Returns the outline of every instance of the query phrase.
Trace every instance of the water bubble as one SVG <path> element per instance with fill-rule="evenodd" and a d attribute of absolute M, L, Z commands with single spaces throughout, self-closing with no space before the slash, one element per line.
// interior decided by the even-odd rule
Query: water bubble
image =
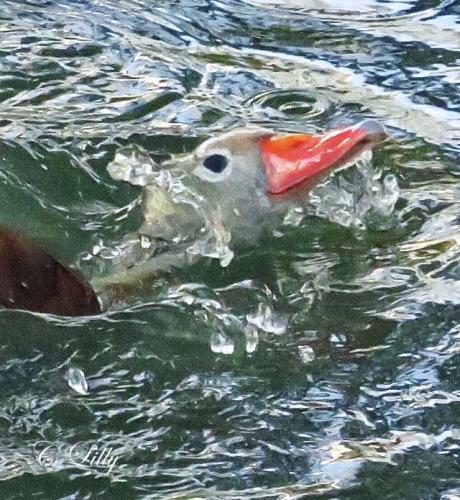
<path fill-rule="evenodd" d="M 67 378 L 68 384 L 73 390 L 79 394 L 84 395 L 89 395 L 88 385 L 84 373 L 81 369 L 77 368 L 69 368 L 67 374 Z"/>

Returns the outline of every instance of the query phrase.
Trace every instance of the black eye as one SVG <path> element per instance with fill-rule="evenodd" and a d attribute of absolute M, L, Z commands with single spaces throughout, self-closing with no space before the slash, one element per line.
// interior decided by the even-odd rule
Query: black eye
<path fill-rule="evenodd" d="M 215 173 L 221 173 L 225 169 L 228 164 L 228 160 L 226 156 L 219 154 L 214 154 L 207 157 L 203 162 L 204 167 Z"/>

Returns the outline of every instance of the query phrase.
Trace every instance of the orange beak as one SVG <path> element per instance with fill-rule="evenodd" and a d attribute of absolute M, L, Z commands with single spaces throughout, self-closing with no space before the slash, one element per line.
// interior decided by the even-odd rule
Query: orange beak
<path fill-rule="evenodd" d="M 268 192 L 272 194 L 281 194 L 328 169 L 340 166 L 351 159 L 364 150 L 369 149 L 386 138 L 387 135 L 382 125 L 372 120 L 366 120 L 355 125 L 329 132 L 323 135 L 291 134 L 283 136 L 274 136 L 261 139 L 260 144 L 261 155 L 266 170 L 267 186 Z"/>

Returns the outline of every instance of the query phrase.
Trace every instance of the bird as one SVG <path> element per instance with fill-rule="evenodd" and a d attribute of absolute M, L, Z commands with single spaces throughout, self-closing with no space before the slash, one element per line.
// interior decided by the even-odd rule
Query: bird
<path fill-rule="evenodd" d="M 198 194 L 194 201 L 216 211 L 208 215 L 211 221 L 224 225 L 235 236 L 250 240 L 256 239 L 259 229 L 276 214 L 302 199 L 315 182 L 330 171 L 349 163 L 360 153 L 375 146 L 387 137 L 384 127 L 375 120 L 367 119 L 358 123 L 317 135 L 302 133 L 280 133 L 274 130 L 255 126 L 240 127 L 207 139 L 181 161 L 173 162 L 172 169 L 178 164 L 183 174 L 190 179 Z M 125 267 L 121 272 L 89 281 L 60 262 L 16 230 L 0 226 L 0 306 L 52 314 L 74 316 L 98 314 L 112 305 L 119 296 L 128 293 L 153 276 L 163 266 L 174 265 L 175 258 L 182 249 L 151 257 L 151 261 Z M 144 221 L 137 233 L 140 238 L 145 236 L 172 242 L 167 248 L 173 247 L 175 241 L 181 249 L 177 236 L 182 226 L 193 227 L 192 212 L 186 202 L 182 208 L 168 201 L 159 189 L 156 176 L 147 176 L 141 183 L 144 187 Z M 108 168 L 110 175 L 117 180 L 129 180 L 126 172 Z M 160 172 L 171 172 L 171 165 L 164 165 Z"/>

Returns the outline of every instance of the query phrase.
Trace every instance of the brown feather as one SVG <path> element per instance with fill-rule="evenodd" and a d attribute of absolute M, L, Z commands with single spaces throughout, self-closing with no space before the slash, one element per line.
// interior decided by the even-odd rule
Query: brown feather
<path fill-rule="evenodd" d="M 27 239 L 17 232 L 0 226 L 0 307 L 29 310 L 29 311 L 72 316 L 96 314 L 100 313 L 101 309 L 97 298 L 89 283 L 75 273 L 58 262 L 32 242 Z"/>

